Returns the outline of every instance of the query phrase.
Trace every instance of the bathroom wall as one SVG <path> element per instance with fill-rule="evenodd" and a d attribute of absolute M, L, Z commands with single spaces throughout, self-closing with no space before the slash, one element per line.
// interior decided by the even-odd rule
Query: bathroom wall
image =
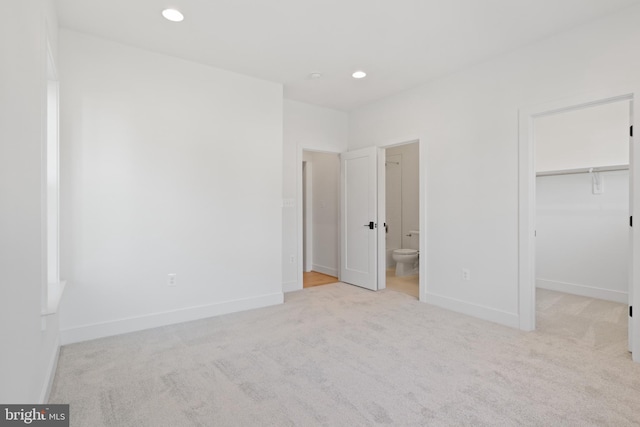
<path fill-rule="evenodd" d="M 420 139 L 423 172 L 422 195 L 425 199 L 425 229 L 421 231 L 424 246 L 421 251 L 421 265 L 424 269 L 424 301 L 446 308 L 515 327 L 520 324 L 518 279 L 518 171 L 519 109 L 595 91 L 640 85 L 640 58 L 634 54 L 640 41 L 640 6 L 635 6 L 486 61 L 407 91 L 361 107 L 349 113 L 350 150 L 375 145 L 381 146 Z M 464 280 L 461 271 L 466 268 L 470 271 L 470 280 Z"/>
<path fill-rule="evenodd" d="M 402 247 L 402 180 L 402 156 L 399 154 L 392 155 L 386 154 L 385 179 L 385 219 L 387 226 L 385 241 L 386 245 L 386 264 L 387 268 L 395 267 L 395 262 L 392 258 L 392 251 Z"/>
<path fill-rule="evenodd" d="M 412 230 L 419 230 L 419 143 L 414 143 L 401 145 L 389 148 L 385 150 L 387 164 L 385 168 L 386 174 L 386 222 L 388 226 L 388 231 L 386 240 L 387 250 L 387 267 L 393 267 L 393 262 L 390 258 L 390 250 L 400 248 L 418 249 L 417 244 L 419 239 L 412 239 L 406 235 Z"/>
<path fill-rule="evenodd" d="M 536 283 L 538 287 L 626 303 L 628 288 L 629 234 L 628 220 L 629 212 L 629 171 L 624 171 L 599 172 L 605 192 L 593 195 L 593 175 L 588 173 L 565 175 L 541 176 L 536 178 Z M 535 119 L 536 167 L 538 171 L 559 170 L 628 164 L 630 106 L 628 100 L 556 114 Z"/>

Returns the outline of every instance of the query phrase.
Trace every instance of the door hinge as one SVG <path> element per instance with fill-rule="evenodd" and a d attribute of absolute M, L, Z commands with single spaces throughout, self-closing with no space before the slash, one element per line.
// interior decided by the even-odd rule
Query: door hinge
<path fill-rule="evenodd" d="M 632 308 L 634 307 L 630 306 L 629 307 L 629 317 L 630 317 L 634 316 L 632 314 Z"/>
<path fill-rule="evenodd" d="M 634 125 L 630 126 L 630 136 L 633 137 L 633 126 Z"/>
<path fill-rule="evenodd" d="M 628 217 L 631 219 L 629 221 L 630 227 L 633 227 L 633 216 Z"/>

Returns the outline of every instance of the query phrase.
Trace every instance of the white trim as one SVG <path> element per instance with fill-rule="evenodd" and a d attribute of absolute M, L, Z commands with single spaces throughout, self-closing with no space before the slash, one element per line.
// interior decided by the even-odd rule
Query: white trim
<path fill-rule="evenodd" d="M 57 368 L 60 350 L 60 339 L 61 338 L 57 337 L 55 342 L 53 351 L 49 360 L 45 374 L 45 381 L 42 388 L 39 399 L 39 404 L 45 404 L 48 402 L 53 383 L 55 376 Z"/>
<path fill-rule="evenodd" d="M 313 256 L 313 170 L 313 162 L 307 161 L 303 161 L 302 181 L 304 185 L 303 192 L 303 213 L 302 217 L 303 231 L 302 240 L 304 244 L 303 251 L 303 271 L 308 272 L 312 270 Z"/>
<path fill-rule="evenodd" d="M 47 85 L 46 150 L 46 166 L 44 171 L 46 180 L 47 228 L 47 282 L 52 283 L 60 282 L 60 196 L 60 142 L 59 131 L 60 125 L 59 102 L 59 82 L 49 80 Z M 53 182 L 49 180 L 53 175 Z M 55 208 L 52 213 L 52 206 Z"/>
<path fill-rule="evenodd" d="M 430 304 L 466 315 L 475 317 L 510 327 L 517 328 L 519 325 L 519 316 L 515 313 L 511 313 L 480 305 L 475 304 L 443 296 L 427 292 L 426 296 L 429 300 Z"/>
<path fill-rule="evenodd" d="M 59 305 L 63 294 L 66 287 L 66 281 L 60 281 L 62 282 L 50 283 L 48 285 L 48 303 L 46 307 L 41 314 L 42 316 L 46 316 L 54 314 L 58 312 Z"/>
<path fill-rule="evenodd" d="M 44 267 L 42 272 L 41 307 L 41 315 L 48 315 L 56 312 L 66 283 L 60 281 L 60 203 L 59 199 L 60 189 L 59 156 L 60 149 L 59 144 L 60 139 L 59 134 L 60 130 L 59 84 L 56 60 L 48 37 L 46 43 L 46 88 L 44 98 L 43 130 L 41 165 L 41 219 L 42 223 L 41 242 L 41 260 Z M 46 330 L 47 324 L 46 319 L 41 319 L 41 331 Z M 55 185 L 51 186 L 49 180 L 50 175 L 54 176 Z M 51 162 L 55 163 L 55 167 L 49 168 Z"/>
<path fill-rule="evenodd" d="M 54 55 L 49 38 L 47 37 L 46 43 L 47 59 L 47 73 L 46 80 L 52 80 L 57 81 L 59 80 L 57 66 L 56 59 Z"/>
<path fill-rule="evenodd" d="M 376 221 L 377 225 L 377 290 L 386 289 L 386 266 L 387 262 L 386 247 L 386 230 L 385 226 L 386 220 L 386 149 L 380 146 L 377 151 L 377 217 Z"/>
<path fill-rule="evenodd" d="M 535 181 L 535 157 L 533 141 L 532 117 L 533 113 L 526 111 L 519 111 L 519 192 L 518 196 L 519 212 L 519 225 L 518 240 L 519 244 L 518 261 L 519 265 L 518 290 L 519 297 L 518 306 L 519 320 L 518 325 L 521 330 L 530 331 L 535 329 L 535 258 Z"/>
<path fill-rule="evenodd" d="M 302 289 L 301 285 L 300 287 L 297 281 L 292 281 L 284 283 L 283 284 L 283 293 L 293 292 L 295 291 L 302 290 Z"/>
<path fill-rule="evenodd" d="M 419 245 L 420 251 L 419 274 L 419 301 L 424 302 L 429 302 L 427 295 L 427 288 L 428 282 L 427 267 L 428 253 L 427 249 L 428 243 L 427 237 L 429 232 L 427 225 L 428 210 L 427 209 L 428 204 L 427 191 L 428 184 L 427 179 L 427 144 L 425 139 L 418 139 L 419 147 L 419 209 L 420 213 L 419 224 L 420 228 Z"/>
<path fill-rule="evenodd" d="M 640 147 L 638 147 L 640 139 L 635 136 L 630 138 L 630 179 L 631 193 L 632 197 L 630 201 L 630 215 L 635 216 L 636 220 L 634 227 L 630 227 L 630 256 L 631 260 L 629 267 L 629 281 L 630 305 L 640 308 L 640 256 L 637 255 L 640 250 L 640 231 L 637 220 L 640 213 Z M 636 315 L 630 319 L 629 327 L 630 346 L 633 361 L 640 362 L 640 316 Z M 632 93 L 636 95 L 632 104 L 632 110 L 630 113 L 631 123 L 635 128 L 640 122 L 640 108 L 638 108 L 638 104 L 640 96 L 640 88 L 636 88 Z"/>
<path fill-rule="evenodd" d="M 336 268 L 329 267 L 316 264 L 312 264 L 312 271 L 315 271 L 324 274 L 336 277 L 338 277 L 338 269 Z"/>
<path fill-rule="evenodd" d="M 629 170 L 629 192 L 630 196 L 629 201 L 629 215 L 632 216 L 634 211 L 639 211 L 634 209 L 634 201 L 638 202 L 637 192 L 639 188 L 636 183 L 638 178 L 638 169 L 640 166 L 640 159 L 637 155 L 639 150 L 634 150 L 634 138 L 630 134 L 629 141 L 629 162 L 630 166 Z M 640 271 L 638 271 L 638 262 L 634 260 L 634 247 L 638 247 L 638 233 L 634 233 L 634 229 L 630 226 L 629 233 L 628 247 L 630 262 L 628 262 L 628 278 L 629 282 L 628 289 L 628 302 L 629 306 L 634 306 L 634 293 L 638 294 L 634 289 L 635 285 L 633 279 L 635 277 L 640 279 Z M 630 316 L 628 319 L 628 351 L 633 353 L 634 329 L 634 324 L 639 325 Z M 638 121 L 635 120 L 635 105 L 633 101 L 630 104 L 629 121 L 631 126 Z M 634 361 L 639 361 L 637 355 Z M 635 163 L 635 168 L 631 167 Z"/>
<path fill-rule="evenodd" d="M 302 181 L 303 167 L 303 152 L 304 148 L 298 144 L 296 151 L 296 216 L 296 232 L 297 236 L 296 241 L 297 252 L 296 265 L 297 289 L 302 289 L 303 287 L 304 256 L 303 249 L 303 211 L 303 185 Z"/>
<path fill-rule="evenodd" d="M 611 301 L 626 304 L 628 304 L 628 293 L 624 292 L 601 288 L 572 283 L 543 279 L 536 279 L 536 287 L 570 294 L 577 295 Z"/>
<path fill-rule="evenodd" d="M 202 319 L 215 316 L 264 307 L 283 303 L 284 299 L 283 293 L 280 292 L 256 297 L 240 299 L 214 304 L 190 307 L 147 315 L 85 325 L 60 331 L 61 343 L 64 345 L 110 336 L 128 333 L 168 325 Z"/>

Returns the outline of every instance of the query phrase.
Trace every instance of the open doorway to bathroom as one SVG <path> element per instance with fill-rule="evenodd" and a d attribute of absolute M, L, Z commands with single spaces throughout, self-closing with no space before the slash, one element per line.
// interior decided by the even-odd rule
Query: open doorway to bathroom
<path fill-rule="evenodd" d="M 420 240 L 419 219 L 419 141 L 395 146 L 385 149 L 385 222 L 386 285 L 387 289 L 407 294 L 419 299 L 419 244 Z"/>
<path fill-rule="evenodd" d="M 338 154 L 303 150 L 302 177 L 302 192 L 303 282 L 303 288 L 318 286 L 338 282 L 339 242 L 339 212 L 340 176 L 340 159 Z"/>
<path fill-rule="evenodd" d="M 536 117 L 533 122 L 535 139 L 535 206 L 536 230 L 535 247 L 536 329 L 540 332 L 571 339 L 612 355 L 625 355 L 628 347 L 628 318 L 630 247 L 629 222 L 630 201 L 629 140 L 632 99 L 622 99 L 589 105 Z"/>

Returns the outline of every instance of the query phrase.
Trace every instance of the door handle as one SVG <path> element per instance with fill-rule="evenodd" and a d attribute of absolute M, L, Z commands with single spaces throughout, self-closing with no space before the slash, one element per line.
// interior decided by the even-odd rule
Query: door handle
<path fill-rule="evenodd" d="M 369 229 L 374 229 L 375 227 L 375 223 L 372 221 L 368 222 L 370 223 L 364 225 L 365 227 L 369 227 Z"/>

